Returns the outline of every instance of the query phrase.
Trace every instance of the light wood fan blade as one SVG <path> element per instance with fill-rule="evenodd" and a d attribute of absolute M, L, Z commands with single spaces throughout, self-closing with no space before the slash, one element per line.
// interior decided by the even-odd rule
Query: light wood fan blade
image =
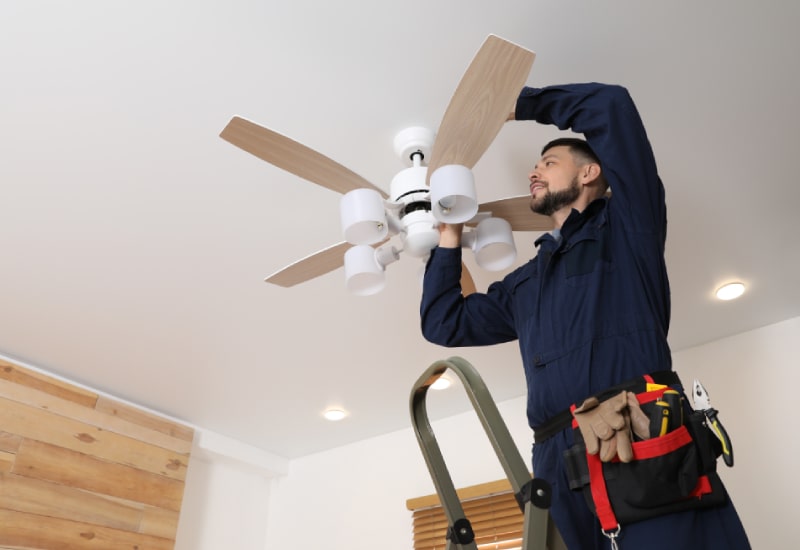
<path fill-rule="evenodd" d="M 432 149 L 427 175 L 428 179 L 435 170 L 444 165 L 457 164 L 472 168 L 481 157 L 500 131 L 515 106 L 516 100 L 528 77 L 535 57 L 534 53 L 494 35 L 490 35 L 476 54 L 457 87 L 445 113 Z"/>
<path fill-rule="evenodd" d="M 311 182 L 340 193 L 344 194 L 354 189 L 367 188 L 376 190 L 386 199 L 387 194 L 362 177 L 320 153 L 287 137 L 240 117 L 235 116 L 220 134 L 223 139 L 265 161 Z"/>
<path fill-rule="evenodd" d="M 328 273 L 344 265 L 344 254 L 353 244 L 346 242 L 342 242 L 297 261 L 265 278 L 266 282 L 285 287 L 290 287 Z"/>
<path fill-rule="evenodd" d="M 462 295 L 466 297 L 471 294 L 476 292 L 476 287 L 473 279 L 470 272 L 465 264 L 462 261 L 462 271 L 460 283 L 462 291 Z"/>
<path fill-rule="evenodd" d="M 523 195 L 521 196 L 511 197 L 480 204 L 478 211 L 481 212 L 491 213 L 495 217 L 503 218 L 511 224 L 512 230 L 517 231 L 537 231 L 539 232 L 552 230 L 554 226 L 551 218 L 531 211 L 530 207 L 531 195 Z"/>

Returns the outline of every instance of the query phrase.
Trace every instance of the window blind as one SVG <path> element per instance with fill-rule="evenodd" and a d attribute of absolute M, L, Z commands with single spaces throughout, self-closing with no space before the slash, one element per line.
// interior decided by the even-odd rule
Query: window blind
<path fill-rule="evenodd" d="M 520 550 L 522 546 L 524 516 L 519 507 L 507 479 L 471 487 L 457 491 L 466 518 L 474 529 L 476 546 L 482 550 Z M 412 511 L 414 550 L 442 550 L 446 548 L 446 535 L 449 525 L 448 521 L 436 495 L 408 500 L 407 508 Z"/>

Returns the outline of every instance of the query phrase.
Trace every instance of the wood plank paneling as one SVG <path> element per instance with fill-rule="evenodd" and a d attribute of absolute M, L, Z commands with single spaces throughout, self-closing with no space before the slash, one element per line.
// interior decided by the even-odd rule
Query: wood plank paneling
<path fill-rule="evenodd" d="M 103 525 L 137 532 L 143 516 L 143 505 L 135 502 L 125 503 L 69 486 L 11 474 L 2 474 L 0 478 L 0 509 L 4 509 L 45 516 Z"/>
<path fill-rule="evenodd" d="M 179 513 L 161 508 L 150 507 L 146 507 L 143 511 L 141 523 L 139 531 L 144 534 L 162 537 L 166 537 L 173 536 L 177 529 L 179 517 Z"/>
<path fill-rule="evenodd" d="M 0 451 L 0 474 L 10 472 L 14 462 L 15 454 L 2 451 Z"/>
<path fill-rule="evenodd" d="M 133 412 L 122 415 L 117 414 L 117 409 L 125 410 L 131 407 L 121 407 L 116 408 L 111 405 L 113 401 L 107 398 L 99 398 L 95 407 L 91 408 L 79 405 L 74 402 L 0 379 L 0 396 L 27 405 L 87 424 L 103 430 L 126 436 L 182 454 L 188 454 L 191 450 L 193 431 L 185 426 L 173 429 L 163 428 L 162 424 L 170 423 L 162 419 L 150 421 L 147 419 L 155 416 L 143 412 L 138 415 Z M 174 432 L 177 436 L 165 433 Z M 190 430 L 187 437 L 186 430 Z"/>
<path fill-rule="evenodd" d="M 0 550 L 102 549 L 107 550 L 169 550 L 173 548 L 194 432 L 191 428 L 34 371 L 0 360 L 0 521 Z"/>
<path fill-rule="evenodd" d="M 1 543 L 7 546 L 46 550 L 171 550 L 175 547 L 173 540 L 157 537 L 85 523 L 7 510 L 0 509 L 0 523 L 3 527 Z"/>
<path fill-rule="evenodd" d="M 102 396 L 97 399 L 96 410 L 111 416 L 116 417 L 166 435 L 172 438 L 175 438 L 191 444 L 195 432 L 190 427 L 172 422 L 127 405 Z"/>
<path fill-rule="evenodd" d="M 0 451 L 15 453 L 20 444 L 22 438 L 21 436 L 2 431 L 0 431 Z"/>
<path fill-rule="evenodd" d="M 14 474 L 41 479 L 89 491 L 144 503 L 174 511 L 179 511 L 183 492 L 183 482 L 126 465 L 111 462 L 65 448 L 32 440 L 24 440 L 18 451 L 12 470 Z"/>
<path fill-rule="evenodd" d="M 0 378 L 4 379 L 17 384 L 63 398 L 88 407 L 94 407 L 98 398 L 97 394 L 40 373 L 26 369 L 0 359 Z"/>
<path fill-rule="evenodd" d="M 187 455 L 160 448 L 147 442 L 110 432 L 92 425 L 42 409 L 0 397 L 0 408 L 3 412 L 3 426 L 5 430 L 24 435 L 28 438 L 105 459 L 111 462 L 134 465 L 146 471 L 182 480 L 185 478 L 188 461 Z"/>

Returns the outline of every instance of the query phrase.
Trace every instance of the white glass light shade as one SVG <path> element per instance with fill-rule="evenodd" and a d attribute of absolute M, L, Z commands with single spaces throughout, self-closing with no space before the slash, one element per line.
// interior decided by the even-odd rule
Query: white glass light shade
<path fill-rule="evenodd" d="M 405 231 L 403 238 L 404 242 L 404 252 L 415 257 L 425 257 L 438 244 L 439 238 L 439 233 L 436 222 L 430 212 L 422 210 L 418 210 L 405 215 L 402 220 Z"/>
<path fill-rule="evenodd" d="M 357 295 L 365 296 L 374 294 L 381 291 L 385 285 L 385 271 L 383 266 L 378 263 L 375 249 L 368 245 L 357 245 L 347 250 L 344 257 L 344 262 L 346 285 L 349 291 Z"/>
<path fill-rule="evenodd" d="M 474 244 L 472 246 L 478 266 L 491 271 L 498 271 L 510 267 L 516 259 L 516 251 L 511 226 L 505 219 L 492 217 L 481 221 L 476 228 Z"/>
<path fill-rule="evenodd" d="M 340 203 L 341 221 L 345 240 L 353 244 L 360 245 L 373 244 L 382 240 L 387 236 L 388 228 L 382 196 L 373 189 L 361 188 L 350 191 L 343 196 Z"/>
<path fill-rule="evenodd" d="M 460 165 L 444 165 L 431 174 L 430 183 L 432 212 L 437 220 L 447 223 L 462 223 L 468 221 L 474 217 L 478 210 L 474 178 L 470 169 Z"/>

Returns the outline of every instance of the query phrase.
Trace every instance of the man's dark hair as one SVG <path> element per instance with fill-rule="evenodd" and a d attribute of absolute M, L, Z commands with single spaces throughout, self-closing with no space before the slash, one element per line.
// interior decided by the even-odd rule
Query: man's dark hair
<path fill-rule="evenodd" d="M 590 163 L 596 163 L 602 168 L 602 164 L 597 156 L 585 140 L 577 138 L 564 137 L 552 140 L 544 146 L 541 152 L 542 157 L 550 148 L 561 146 L 566 146 L 578 165 Z M 608 188 L 608 183 L 602 171 L 597 181 L 600 183 L 600 189 L 605 192 Z"/>
<path fill-rule="evenodd" d="M 572 154 L 580 164 L 588 162 L 599 164 L 602 167 L 600 160 L 585 140 L 577 138 L 564 137 L 552 140 L 543 147 L 541 154 L 542 155 L 551 148 L 559 146 L 567 146 Z"/>

